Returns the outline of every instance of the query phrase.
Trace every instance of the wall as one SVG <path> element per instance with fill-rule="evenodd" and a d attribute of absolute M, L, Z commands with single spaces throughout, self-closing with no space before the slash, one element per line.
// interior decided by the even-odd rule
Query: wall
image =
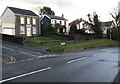
<path fill-rule="evenodd" d="M 8 7 L 4 12 L 2 16 L 1 17 L 1 23 L 2 33 L 4 34 L 15 35 L 15 15 Z"/>
<path fill-rule="evenodd" d="M 15 23 L 15 15 L 8 7 L 1 18 L 2 23 Z"/>
<path fill-rule="evenodd" d="M 15 30 L 16 28 L 15 32 L 16 30 L 15 34 L 16 32 L 16 36 L 26 37 L 27 35 L 27 31 L 26 26 L 29 25 L 31 26 L 31 32 L 32 36 L 37 36 L 41 34 L 41 32 L 39 22 L 39 17 L 25 16 L 24 15 L 25 19 L 25 24 L 20 24 L 20 18 L 22 15 L 21 16 L 17 15 L 16 16 L 16 21 L 15 28 L 16 26 Z M 25 34 L 20 34 L 20 26 L 25 26 Z M 37 28 L 37 34 L 33 34 L 32 32 L 32 28 L 33 26 Z M 32 22 L 32 18 L 36 18 L 36 25 L 33 25 Z M 27 24 L 27 17 L 31 18 L 30 19 L 30 24 Z"/>

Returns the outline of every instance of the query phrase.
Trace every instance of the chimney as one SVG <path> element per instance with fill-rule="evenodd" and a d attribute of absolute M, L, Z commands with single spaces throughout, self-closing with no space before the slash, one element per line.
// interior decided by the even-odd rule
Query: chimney
<path fill-rule="evenodd" d="M 64 17 L 64 14 L 62 12 L 62 17 Z"/>

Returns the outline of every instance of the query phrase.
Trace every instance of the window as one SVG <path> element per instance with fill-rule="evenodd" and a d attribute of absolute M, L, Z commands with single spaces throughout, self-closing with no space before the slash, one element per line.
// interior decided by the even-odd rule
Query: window
<path fill-rule="evenodd" d="M 27 24 L 30 24 L 30 18 L 27 18 Z"/>
<path fill-rule="evenodd" d="M 37 32 L 37 28 L 35 27 L 33 27 L 33 34 L 36 34 Z"/>
<path fill-rule="evenodd" d="M 25 27 L 24 26 L 20 26 L 20 34 L 25 34 Z"/>
<path fill-rule="evenodd" d="M 62 24 L 62 21 L 60 21 L 60 24 Z"/>
<path fill-rule="evenodd" d="M 25 23 L 25 21 L 24 17 L 20 17 L 20 23 L 23 24 Z"/>
<path fill-rule="evenodd" d="M 57 23 L 56 19 L 55 21 L 55 25 Z"/>
<path fill-rule="evenodd" d="M 43 21 L 41 21 L 41 24 L 43 24 Z"/>
<path fill-rule="evenodd" d="M 64 21 L 64 25 L 66 25 L 66 21 Z"/>
<path fill-rule="evenodd" d="M 35 26 L 36 22 L 36 19 L 34 17 L 33 19 L 33 23 Z"/>

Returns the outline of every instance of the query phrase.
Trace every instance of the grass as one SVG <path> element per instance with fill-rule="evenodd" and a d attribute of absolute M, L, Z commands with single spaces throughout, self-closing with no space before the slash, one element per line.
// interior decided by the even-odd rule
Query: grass
<path fill-rule="evenodd" d="M 46 43 L 50 43 L 61 42 L 63 40 L 59 40 L 51 37 L 35 37 L 31 38 L 27 38 L 27 45 L 32 46 L 40 46 L 45 44 Z"/>
<path fill-rule="evenodd" d="M 90 40 L 85 42 L 75 43 L 70 43 L 63 46 L 59 45 L 55 46 L 51 48 L 47 49 L 47 51 L 52 52 L 61 52 L 68 51 L 81 49 L 90 48 L 97 47 L 110 46 L 110 45 L 113 46 L 118 45 L 118 42 L 116 41 L 111 40 L 111 41 L 108 39 L 98 39 L 94 40 Z"/>

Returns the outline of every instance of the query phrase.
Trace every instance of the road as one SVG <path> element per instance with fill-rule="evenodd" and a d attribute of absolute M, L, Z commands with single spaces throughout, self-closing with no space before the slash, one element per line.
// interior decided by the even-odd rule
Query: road
<path fill-rule="evenodd" d="M 119 51 L 117 47 L 111 48 L 96 49 L 83 51 L 82 52 L 76 51 L 78 52 L 71 52 L 60 54 L 55 54 L 45 55 L 38 53 L 31 52 L 23 49 L 19 49 L 9 45 L 4 45 L 4 47 L 2 45 L 3 50 L 3 54 L 11 55 L 15 57 L 17 61 L 13 63 L 6 65 L 3 66 L 3 78 L 1 82 L 43 82 L 113 82 L 118 72 L 118 55 Z M 25 53 L 20 53 L 20 52 L 24 52 Z M 8 51 L 12 51 L 10 52 L 6 52 Z M 6 51 L 5 51 L 6 49 L 8 50 Z M 28 54 L 23 54 L 26 53 Z M 4 48 L 5 46 L 6 48 Z M 12 49 L 14 50 L 11 50 Z M 9 54 L 10 53 L 12 54 Z M 34 56 L 31 56 L 32 55 Z"/>

